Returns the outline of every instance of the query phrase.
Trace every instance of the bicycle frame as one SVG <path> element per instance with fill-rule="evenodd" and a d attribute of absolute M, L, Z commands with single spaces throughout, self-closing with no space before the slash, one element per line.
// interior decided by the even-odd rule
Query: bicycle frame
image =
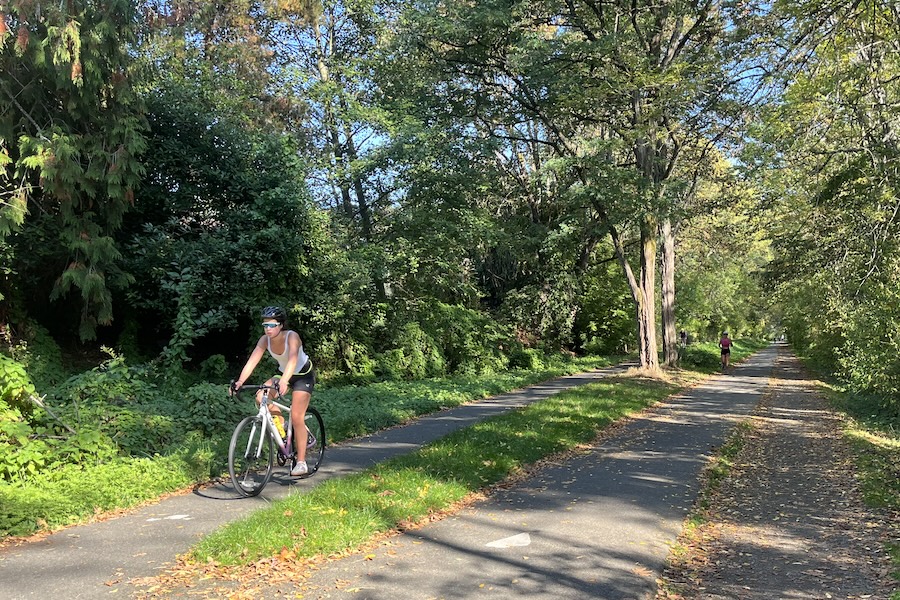
<path fill-rule="evenodd" d="M 271 478 L 275 461 L 281 467 L 287 464 L 289 468 L 296 464 L 297 454 L 294 450 L 295 425 L 292 421 L 290 407 L 277 400 L 283 398 L 278 392 L 278 383 L 270 385 L 254 385 L 242 388 L 260 398 L 256 413 L 252 413 L 240 421 L 234 431 L 229 447 L 228 463 L 230 475 L 236 490 L 243 496 L 253 496 L 259 494 Z M 305 430 L 306 456 L 308 470 L 302 477 L 308 477 L 317 472 L 325 452 L 325 427 L 321 415 L 314 407 L 309 406 L 306 411 L 303 426 Z M 271 411 L 273 405 L 285 413 L 285 437 L 280 434 Z M 240 398 L 240 390 L 234 389 L 232 383 L 232 393 Z"/>
<path fill-rule="evenodd" d="M 290 418 L 290 407 L 270 398 L 267 390 L 272 389 L 277 390 L 277 386 L 260 385 L 255 387 L 259 390 L 264 390 L 257 415 L 263 422 L 275 441 L 276 445 L 283 456 L 288 457 L 292 455 L 293 451 L 290 445 L 292 434 L 293 425 Z M 270 404 L 276 406 L 283 411 L 287 411 L 288 417 L 285 421 L 285 426 L 286 438 L 282 437 L 275 424 L 273 416 L 269 409 Z M 256 452 L 258 458 L 261 454 L 265 437 L 260 434 L 258 441 Z M 256 435 L 255 424 L 248 442 L 247 452 L 250 451 L 253 440 Z"/>

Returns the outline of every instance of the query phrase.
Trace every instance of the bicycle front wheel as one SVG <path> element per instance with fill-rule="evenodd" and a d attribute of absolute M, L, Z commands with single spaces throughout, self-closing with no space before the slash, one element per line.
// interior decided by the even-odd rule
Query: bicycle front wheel
<path fill-rule="evenodd" d="M 314 407 L 308 407 L 305 416 L 305 423 L 308 431 L 307 436 L 307 445 L 306 460 L 309 470 L 307 476 L 314 474 L 320 466 L 324 456 L 326 444 L 325 429 L 324 422 L 319 412 Z"/>
<path fill-rule="evenodd" d="M 259 416 L 251 416 L 242 420 L 235 429 L 230 442 L 228 457 L 229 473 L 235 490 L 243 496 L 256 496 L 261 492 L 272 476 L 275 450 L 274 440 L 266 429 L 264 421 Z"/>

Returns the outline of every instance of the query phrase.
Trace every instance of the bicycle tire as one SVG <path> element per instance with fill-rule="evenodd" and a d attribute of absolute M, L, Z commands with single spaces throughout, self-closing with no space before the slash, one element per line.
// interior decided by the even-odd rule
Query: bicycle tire
<path fill-rule="evenodd" d="M 259 494 L 272 477 L 274 465 L 275 446 L 273 438 L 265 428 L 265 423 L 257 416 L 250 416 L 243 419 L 237 426 L 234 431 L 229 445 L 228 462 L 229 473 L 235 490 L 244 497 L 255 496 Z M 259 449 L 259 456 L 255 455 Z M 260 448 L 260 439 L 263 440 Z"/>
<path fill-rule="evenodd" d="M 319 412 L 314 407 L 308 407 L 305 416 L 305 421 L 308 432 L 308 442 L 306 455 L 306 459 L 308 470 L 306 477 L 313 475 L 319 468 L 324 457 L 326 446 L 326 432 L 324 422 Z"/>

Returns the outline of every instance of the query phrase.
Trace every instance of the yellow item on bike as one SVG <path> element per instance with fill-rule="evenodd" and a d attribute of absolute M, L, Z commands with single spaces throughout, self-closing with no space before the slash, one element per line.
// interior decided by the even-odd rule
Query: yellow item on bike
<path fill-rule="evenodd" d="M 273 419 L 275 423 L 277 429 L 282 438 L 286 438 L 286 432 L 284 426 L 284 418 L 279 415 L 273 415 Z"/>

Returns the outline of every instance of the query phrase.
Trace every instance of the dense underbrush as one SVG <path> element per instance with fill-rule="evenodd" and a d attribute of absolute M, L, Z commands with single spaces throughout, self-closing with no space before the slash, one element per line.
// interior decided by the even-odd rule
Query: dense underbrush
<path fill-rule="evenodd" d="M 227 376 L 214 381 L 191 380 L 188 376 L 175 380 L 146 364 L 129 366 L 124 358 L 111 352 L 109 358 L 98 367 L 69 378 L 39 398 L 20 365 L 7 357 L 0 358 L 0 368 L 5 369 L 0 424 L 0 536 L 25 535 L 90 519 L 97 513 L 134 506 L 163 494 L 218 477 L 226 470 L 227 444 L 235 423 L 254 410 L 251 397 L 238 401 L 227 394 Z M 561 354 L 541 356 L 538 368 L 405 381 L 401 380 L 373 381 L 367 384 L 319 385 L 313 400 L 326 419 L 331 443 L 408 421 L 414 417 L 568 373 L 573 373 L 609 364 L 612 359 L 600 357 L 577 358 Z"/>

